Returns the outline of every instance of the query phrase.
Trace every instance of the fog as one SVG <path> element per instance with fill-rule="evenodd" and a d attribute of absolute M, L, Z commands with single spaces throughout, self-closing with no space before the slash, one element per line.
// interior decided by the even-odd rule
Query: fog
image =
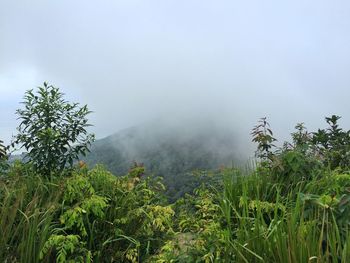
<path fill-rule="evenodd" d="M 219 120 L 243 134 L 248 134 L 244 141 L 249 143 L 249 131 L 260 117 L 267 116 L 279 139 L 285 140 L 297 122 L 304 122 L 311 130 L 324 125 L 324 117 L 333 114 L 341 115 L 343 127 L 350 128 L 349 104 L 350 64 L 350 1 L 295 0 L 291 1 L 211 1 L 204 0 L 134 1 L 67 1 L 9 1 L 1 0 L 0 5 L 0 135 L 8 144 L 18 122 L 14 114 L 25 91 L 40 85 L 44 80 L 58 87 L 65 93 L 67 99 L 85 104 L 95 113 L 89 116 L 98 139 L 125 128 L 158 119 L 179 122 L 185 117 Z"/>

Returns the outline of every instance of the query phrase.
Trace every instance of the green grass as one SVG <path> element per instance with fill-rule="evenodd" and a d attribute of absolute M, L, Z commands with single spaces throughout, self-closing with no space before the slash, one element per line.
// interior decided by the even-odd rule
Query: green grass
<path fill-rule="evenodd" d="M 336 206 L 322 205 L 314 206 L 303 200 L 302 194 L 295 195 L 295 189 L 288 193 L 281 192 L 279 185 L 270 185 L 268 177 L 263 177 L 257 173 L 247 176 L 240 175 L 237 171 L 232 171 L 224 176 L 223 191 L 218 193 L 220 210 L 225 221 L 224 225 L 230 240 L 227 244 L 236 255 L 235 261 L 242 262 L 349 262 L 350 250 L 348 245 L 350 238 L 346 225 L 341 231 L 339 221 L 336 220 Z M 307 184 L 314 185 L 321 180 L 315 179 Z"/>

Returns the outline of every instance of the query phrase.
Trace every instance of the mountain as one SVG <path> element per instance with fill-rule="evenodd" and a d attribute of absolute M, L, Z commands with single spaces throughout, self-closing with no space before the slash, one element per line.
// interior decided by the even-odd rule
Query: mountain
<path fill-rule="evenodd" d="M 198 183 L 198 179 L 192 176 L 191 172 L 195 170 L 206 170 L 216 169 L 222 166 L 231 166 L 234 161 L 235 164 L 243 159 L 239 147 L 239 137 L 233 129 L 226 127 L 222 123 L 213 121 L 202 121 L 192 120 L 174 122 L 162 121 L 159 120 L 123 130 L 105 138 L 96 141 L 91 148 L 91 153 L 88 154 L 85 160 L 90 165 L 94 165 L 99 163 L 105 165 L 109 170 L 118 175 L 126 174 L 133 162 L 143 163 L 149 173 L 164 177 L 164 182 L 167 187 L 167 194 L 172 199 L 176 199 L 184 193 L 192 190 Z"/>

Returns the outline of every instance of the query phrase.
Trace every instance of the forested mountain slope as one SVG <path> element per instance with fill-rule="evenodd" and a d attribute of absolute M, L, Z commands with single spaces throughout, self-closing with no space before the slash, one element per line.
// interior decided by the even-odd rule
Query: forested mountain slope
<path fill-rule="evenodd" d="M 194 178 L 190 173 L 195 170 L 205 170 L 216 169 L 222 166 L 229 166 L 233 163 L 237 164 L 239 160 L 243 158 L 242 151 L 239 147 L 239 136 L 231 129 L 226 127 L 218 122 L 202 122 L 194 119 L 173 124 L 169 124 L 164 121 L 155 121 L 138 126 L 123 130 L 110 136 L 95 142 L 91 149 L 91 153 L 87 156 L 86 160 L 90 166 L 99 163 L 103 164 L 114 173 L 120 175 L 125 174 L 134 162 L 143 163 L 149 173 L 164 177 L 164 181 L 167 187 L 167 191 L 170 196 L 174 198 L 179 196 L 184 192 L 190 191 L 198 183 L 198 178 Z"/>

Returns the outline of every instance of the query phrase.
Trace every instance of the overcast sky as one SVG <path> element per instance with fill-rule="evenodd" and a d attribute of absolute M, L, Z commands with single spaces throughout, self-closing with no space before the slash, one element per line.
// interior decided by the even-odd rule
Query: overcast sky
<path fill-rule="evenodd" d="M 82 0 L 38 1 L 0 0 L 0 137 L 8 143 L 18 123 L 14 111 L 19 107 L 24 91 L 36 87 L 45 80 L 61 89 L 69 100 L 87 104 L 94 113 L 90 118 L 98 139 L 124 128 L 164 116 L 168 117 L 189 115 L 219 117 L 236 124 L 239 129 L 249 131 L 259 117 L 268 116 L 272 125 L 282 136 L 291 131 L 296 123 L 303 121 L 312 129 L 324 125 L 323 117 L 333 114 L 343 115 L 343 126 L 350 128 L 349 102 L 350 68 L 350 1 L 333 0 L 245 1 L 174 0 L 134 1 L 103 0 L 95 1 Z"/>

